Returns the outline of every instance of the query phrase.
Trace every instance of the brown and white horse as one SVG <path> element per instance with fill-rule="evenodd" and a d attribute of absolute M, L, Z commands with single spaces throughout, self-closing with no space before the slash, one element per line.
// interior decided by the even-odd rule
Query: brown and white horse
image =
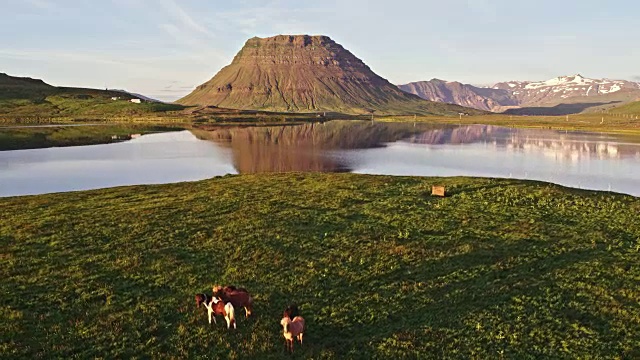
<path fill-rule="evenodd" d="M 208 312 L 208 320 L 210 325 L 213 319 L 214 323 L 217 324 L 215 317 L 217 315 L 223 315 L 227 323 L 228 330 L 232 324 L 235 330 L 236 328 L 235 311 L 233 306 L 230 302 L 225 304 L 221 299 L 213 296 L 209 297 L 208 295 L 204 294 L 196 294 L 195 297 L 197 308 L 202 304 L 207 308 Z"/>
<path fill-rule="evenodd" d="M 218 286 L 213 286 L 213 296 L 221 298 L 225 303 L 231 303 L 235 307 L 244 307 L 246 316 L 247 317 L 251 316 L 253 309 L 253 300 L 251 296 L 247 290 L 243 288 L 237 288 L 233 286 L 228 286 L 224 287 Z"/>

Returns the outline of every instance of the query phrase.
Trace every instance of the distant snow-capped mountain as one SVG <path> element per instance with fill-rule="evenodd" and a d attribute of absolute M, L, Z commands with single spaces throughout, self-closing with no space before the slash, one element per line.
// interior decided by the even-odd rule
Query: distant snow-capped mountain
<path fill-rule="evenodd" d="M 491 88 L 505 90 L 509 90 L 520 106 L 527 106 L 548 103 L 561 103 L 563 99 L 578 97 L 592 97 L 620 92 L 621 91 L 640 91 L 640 83 L 623 80 L 597 79 L 586 78 L 579 74 L 571 76 L 563 76 L 545 81 L 532 82 L 522 81 L 503 82 L 495 85 Z"/>
<path fill-rule="evenodd" d="M 590 103 L 597 104 L 630 102 L 640 97 L 640 83 L 623 80 L 597 79 L 586 78 L 579 74 L 571 76 L 563 76 L 545 81 L 516 81 L 502 82 L 486 88 L 435 79 L 428 81 L 416 82 L 398 86 L 404 91 L 415 94 L 427 100 L 450 103 L 497 112 L 515 108 L 542 107 L 550 107 L 562 104 Z M 582 107 L 581 112 L 589 107 Z"/>

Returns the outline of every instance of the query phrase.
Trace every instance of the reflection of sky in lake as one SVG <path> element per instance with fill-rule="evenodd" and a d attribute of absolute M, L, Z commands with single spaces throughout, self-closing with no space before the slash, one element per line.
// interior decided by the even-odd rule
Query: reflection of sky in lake
<path fill-rule="evenodd" d="M 480 125 L 455 127 L 447 126 L 334 121 L 323 124 L 308 124 L 297 126 L 224 128 L 211 131 L 196 131 L 198 137 L 213 141 L 200 141 L 188 131 L 143 136 L 128 142 L 105 145 L 0 152 L 0 196 L 4 196 L 90 189 L 124 185 L 166 183 L 204 179 L 223 174 L 297 171 L 352 172 L 375 174 L 429 176 L 473 176 L 513 178 L 539 180 L 585 189 L 608 190 L 640 196 L 640 138 L 614 135 L 505 128 Z"/>
<path fill-rule="evenodd" d="M 139 184 L 152 184 L 199 180 L 235 172 L 229 160 L 229 153 L 214 144 L 198 140 L 188 131 L 148 135 L 127 142 L 103 145 L 11 151 L 0 152 L 0 196 L 7 196 L 80 190 Z"/>
<path fill-rule="evenodd" d="M 448 145 L 420 145 L 398 142 L 385 148 L 361 150 L 346 155 L 347 160 L 352 164 L 353 172 L 371 174 L 433 176 L 469 176 L 496 177 L 541 180 L 578 188 L 608 190 L 640 195 L 640 159 L 629 158 L 613 160 L 588 157 L 567 159 L 564 155 L 551 156 L 546 152 L 539 149 L 519 151 L 512 148 L 501 148 L 488 144 Z M 335 154 L 341 157 L 346 154 Z"/>

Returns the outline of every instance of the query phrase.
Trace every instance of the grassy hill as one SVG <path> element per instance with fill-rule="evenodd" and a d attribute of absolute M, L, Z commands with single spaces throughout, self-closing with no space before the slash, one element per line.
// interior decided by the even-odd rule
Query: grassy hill
<path fill-rule="evenodd" d="M 640 357 L 640 257 L 640 199 L 629 196 L 574 190 L 537 182 L 492 179 L 387 177 L 346 174 L 293 174 L 227 177 L 198 182 L 167 185 L 127 187 L 95 191 L 0 199 L 0 206 L 7 215 L 0 224 L 0 288 L 2 324 L 0 358 L 290 358 L 284 354 L 280 315 L 287 304 L 297 301 L 308 326 L 304 348 L 293 358 L 449 358 L 516 359 L 569 358 L 630 359 Z M 254 319 L 239 319 L 237 332 L 228 332 L 221 323 L 209 327 L 203 309 L 196 310 L 192 294 L 208 290 L 215 283 L 243 285 L 253 292 L 256 304 Z M 438 199 L 430 196 L 431 184 L 446 184 L 450 196 Z"/>
<path fill-rule="evenodd" d="M 636 101 L 631 103 L 616 107 L 610 110 L 611 113 L 630 114 L 636 115 L 640 115 L 640 101 Z"/>
<path fill-rule="evenodd" d="M 0 74 L 0 119 L 49 118 L 56 118 L 73 117 L 77 118 L 90 117 L 132 116 L 159 113 L 182 110 L 183 106 L 170 104 L 147 102 L 136 104 L 129 102 L 134 96 L 123 92 L 106 90 L 60 87 L 55 87 L 47 84 L 40 80 L 13 77 L 5 74 Z M 119 99 L 114 102 L 114 97 Z"/>

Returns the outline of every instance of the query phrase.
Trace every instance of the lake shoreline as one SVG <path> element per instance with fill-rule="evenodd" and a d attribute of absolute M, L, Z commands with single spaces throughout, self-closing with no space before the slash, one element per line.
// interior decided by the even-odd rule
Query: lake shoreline
<path fill-rule="evenodd" d="M 500 126 L 518 129 L 534 129 L 568 131 L 582 131 L 633 136 L 640 136 L 640 121 L 620 117 L 616 114 L 597 114 L 593 113 L 564 116 L 514 116 L 498 114 L 479 116 L 448 117 L 440 116 L 374 116 L 372 121 L 381 122 L 420 123 L 463 126 L 472 125 L 489 125 Z M 83 127 L 89 124 L 100 126 L 127 127 L 137 126 L 146 127 L 164 127 L 184 129 L 202 129 L 223 127 L 272 126 L 286 126 L 333 121 L 366 121 L 368 116 L 345 115 L 343 119 L 335 114 L 325 117 L 312 116 L 308 114 L 270 114 L 221 115 L 209 115 L 200 119 L 187 116 L 168 119 L 151 119 L 143 117 L 126 120 L 87 119 L 81 122 L 76 119 L 66 119 L 58 124 L 51 124 L 51 120 L 43 122 L 14 122 L 4 119 L 0 124 L 0 135 L 8 130 L 20 130 L 15 126 L 20 126 L 24 129 L 43 127 L 53 128 L 60 127 Z M 34 146 L 43 147 L 56 146 L 70 146 L 63 143 L 51 144 L 34 142 Z M 9 141 L 0 137 L 0 152 L 9 148 L 2 143 Z M 87 144 L 76 140 L 77 145 Z M 108 139 L 103 139 L 101 143 L 108 143 Z"/>
<path fill-rule="evenodd" d="M 4 167 L 0 177 L 0 196 L 25 195 L 104 188 L 127 185 L 166 183 L 199 180 L 231 173 L 344 172 L 383 175 L 431 177 L 436 176 L 461 176 L 536 180 L 577 188 L 611 191 L 639 196 L 637 184 L 640 180 L 640 138 L 625 138 L 611 134 L 522 129 L 477 125 L 472 126 L 396 123 L 361 121 L 334 121 L 282 127 L 215 127 L 206 131 L 193 129 L 174 132 L 155 133 L 138 137 L 133 131 L 174 130 L 170 129 L 119 128 L 123 135 L 109 135 L 115 129 L 102 127 L 43 129 L 63 139 L 59 132 L 76 134 L 94 131 L 97 139 L 107 138 L 110 144 L 60 147 L 0 152 L 0 162 Z"/>

